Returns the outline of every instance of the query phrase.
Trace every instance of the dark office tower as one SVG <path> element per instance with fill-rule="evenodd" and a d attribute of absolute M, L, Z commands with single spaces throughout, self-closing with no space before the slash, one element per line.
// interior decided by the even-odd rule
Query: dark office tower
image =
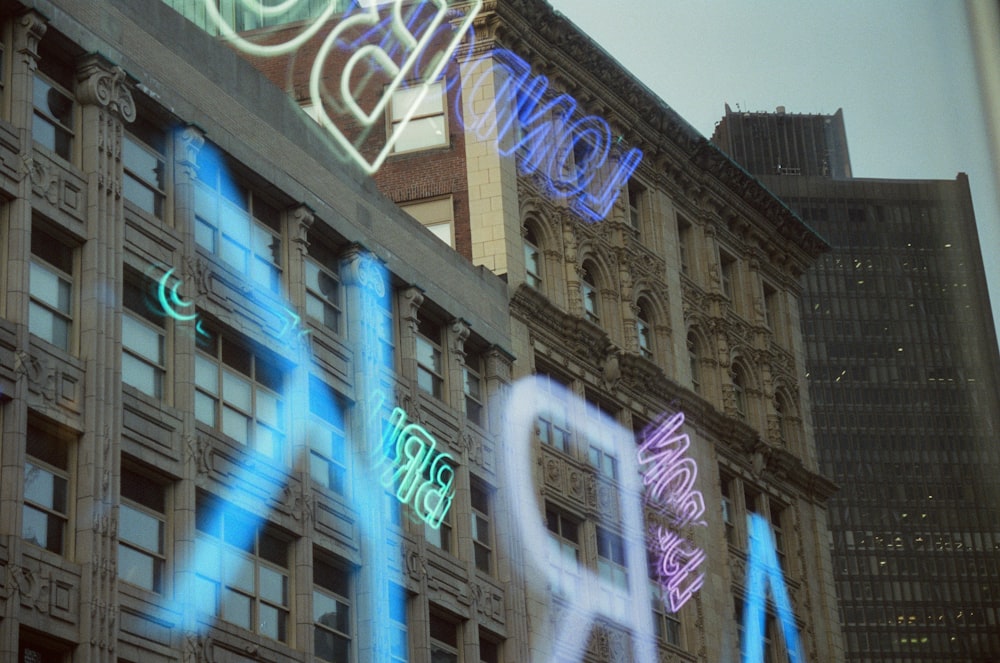
<path fill-rule="evenodd" d="M 833 246 L 807 274 L 801 302 L 813 420 L 821 468 L 842 487 L 830 504 L 835 570 L 849 661 L 1000 661 L 1000 517 L 997 483 L 1000 472 L 998 457 L 998 353 L 967 177 L 961 173 L 954 181 L 892 180 L 809 175 L 815 155 L 830 154 L 832 163 L 847 163 L 840 111 L 835 116 L 727 112 L 712 139 L 754 174 Z M 787 145 L 805 145 L 816 138 L 818 127 L 832 126 L 839 143 L 811 145 L 807 152 L 785 151 Z M 777 155 L 804 174 L 776 173 L 776 157 L 762 161 L 764 153 Z M 774 142 L 772 153 L 763 147 L 764 138 Z"/>

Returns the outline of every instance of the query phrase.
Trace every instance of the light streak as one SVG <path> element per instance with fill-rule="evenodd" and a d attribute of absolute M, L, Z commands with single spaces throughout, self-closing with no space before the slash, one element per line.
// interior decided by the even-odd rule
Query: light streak
<path fill-rule="evenodd" d="M 171 268 L 159 279 L 157 291 L 158 300 L 164 314 L 181 321 L 189 321 L 197 318 L 197 313 L 188 314 L 180 313 L 175 307 L 185 308 L 194 306 L 193 302 L 182 301 L 177 291 L 181 283 L 179 279 L 169 288 L 169 296 L 167 295 L 168 289 L 166 285 L 176 268 Z"/>
<path fill-rule="evenodd" d="M 785 642 L 790 663 L 805 663 L 790 599 L 776 552 L 776 546 L 773 534 L 767 520 L 758 514 L 749 514 L 747 520 L 750 541 L 746 579 L 747 596 L 744 606 L 743 622 L 745 631 L 742 645 L 743 663 L 763 663 L 765 654 L 764 647 L 767 587 L 770 586 Z"/>
<path fill-rule="evenodd" d="M 377 2 L 363 9 L 354 3 L 325 37 L 312 64 L 309 81 L 309 94 L 316 118 L 343 151 L 368 174 L 375 173 L 387 157 L 435 82 L 439 78 L 482 6 L 483 0 L 475 0 L 463 5 L 464 15 L 457 29 L 437 55 L 428 70 L 422 70 L 420 66 L 450 11 L 460 5 L 450 0 L 424 0 L 410 10 L 410 20 L 404 19 L 404 0 L 393 0 L 388 21 L 381 19 Z M 215 0 L 205 0 L 207 13 L 234 48 L 258 57 L 277 57 L 297 50 L 318 33 L 326 21 L 333 17 L 337 6 L 333 1 L 316 19 L 294 38 L 280 44 L 260 45 L 240 37 L 218 12 Z M 404 85 L 416 91 L 409 106 L 397 118 L 395 129 L 375 156 L 370 159 L 359 151 L 360 141 L 350 139 L 340 124 L 360 128 L 362 138 L 378 123 L 382 123 L 385 110 L 394 93 Z M 363 71 L 383 70 L 391 79 L 370 111 L 363 109 L 351 87 L 352 74 Z M 349 42 L 353 49 L 340 73 L 339 84 L 324 96 L 323 81 L 331 75 L 326 71 L 326 63 L 334 50 L 343 50 L 347 33 L 367 28 L 362 37 Z M 258 0 L 244 0 L 247 7 L 257 7 L 268 16 L 279 16 L 295 0 L 287 0 L 279 5 L 266 7 Z M 437 9 L 418 37 L 414 34 L 412 21 L 426 6 Z M 393 36 L 395 43 L 374 42 L 380 28 L 386 27 Z M 329 101 L 338 109 L 332 118 L 327 111 Z M 396 62 L 396 48 L 401 50 L 402 62 Z"/>
<path fill-rule="evenodd" d="M 557 571 L 546 559 L 561 559 L 559 545 L 542 523 L 534 483 L 532 439 L 536 418 L 546 412 L 570 412 L 580 415 L 570 417 L 570 421 L 586 421 L 589 442 L 612 454 L 632 446 L 633 436 L 600 411 L 558 385 L 537 376 L 528 376 L 514 384 L 510 393 L 504 434 L 505 462 L 505 477 L 513 499 L 524 516 L 515 520 L 512 536 L 505 538 L 515 558 L 521 556 L 534 571 L 526 569 L 523 575 L 528 578 L 538 574 L 549 582 L 554 593 L 562 595 L 568 604 L 557 624 L 550 657 L 554 661 L 580 661 L 587 642 L 586 634 L 596 617 L 603 616 L 629 629 L 634 655 L 632 659 L 638 663 L 656 662 L 655 640 L 651 609 L 634 609 L 638 604 L 649 605 L 638 469 L 631 454 L 623 454 L 620 487 L 620 522 L 625 549 L 628 600 L 622 601 L 607 601 L 608 594 L 623 594 L 621 588 L 582 567 L 572 576 Z M 518 545 L 527 553 L 514 550 Z"/>
<path fill-rule="evenodd" d="M 646 435 L 636 454 L 638 463 L 650 466 L 644 471 L 643 482 L 649 488 L 647 500 L 663 507 L 663 513 L 677 529 L 691 524 L 707 526 L 705 520 L 698 520 L 705 510 L 702 492 L 693 489 L 697 475 L 697 465 L 683 453 L 691 446 L 688 434 L 678 433 L 684 423 L 684 414 L 679 412 L 667 418 Z M 671 611 L 676 613 L 704 584 L 705 572 L 695 577 L 694 573 L 707 556 L 695 545 L 685 541 L 679 534 L 659 526 L 651 534 L 654 549 L 660 556 L 656 569 L 660 583 Z"/>
<path fill-rule="evenodd" d="M 491 106 L 477 117 L 463 119 L 461 108 L 456 108 L 456 115 L 469 131 L 474 131 L 480 139 L 488 139 L 495 131 L 498 151 L 506 157 L 523 150 L 517 161 L 522 174 L 539 173 L 553 197 L 573 198 L 572 207 L 587 220 L 600 221 L 606 217 L 624 186 L 641 161 L 642 151 L 632 147 L 623 155 L 619 154 L 609 126 L 604 119 L 593 115 L 572 119 L 578 105 L 574 98 L 564 93 L 544 102 L 549 80 L 544 76 L 531 77 L 530 65 L 512 52 L 499 48 L 492 51 L 495 61 L 479 76 L 466 93 L 467 98 L 476 99 L 481 86 L 494 87 Z M 455 104 L 461 103 L 461 95 Z"/>

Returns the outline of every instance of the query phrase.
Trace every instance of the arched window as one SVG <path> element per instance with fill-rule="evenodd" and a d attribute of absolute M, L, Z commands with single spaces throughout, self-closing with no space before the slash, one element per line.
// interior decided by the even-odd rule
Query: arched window
<path fill-rule="evenodd" d="M 643 299 L 639 299 L 637 307 L 638 309 L 636 322 L 639 352 L 644 358 L 652 359 L 654 355 L 653 346 L 650 306 L 647 300 Z"/>
<path fill-rule="evenodd" d="M 585 264 L 582 274 L 582 282 L 581 287 L 582 291 L 584 312 L 586 319 L 598 325 L 600 320 L 598 301 L 598 292 L 595 280 L 593 276 L 593 268 Z"/>
<path fill-rule="evenodd" d="M 700 394 L 699 346 L 696 335 L 690 331 L 687 336 L 687 346 L 689 357 L 692 384 L 695 392 Z"/>
<path fill-rule="evenodd" d="M 746 382 L 743 370 L 738 364 L 734 364 L 733 371 L 733 384 L 737 417 L 742 421 L 747 421 L 746 384 Z"/>
<path fill-rule="evenodd" d="M 542 280 L 541 273 L 541 254 L 538 241 L 532 228 L 528 227 L 524 239 L 524 252 L 526 271 L 526 281 L 529 286 L 537 290 L 541 289 Z"/>

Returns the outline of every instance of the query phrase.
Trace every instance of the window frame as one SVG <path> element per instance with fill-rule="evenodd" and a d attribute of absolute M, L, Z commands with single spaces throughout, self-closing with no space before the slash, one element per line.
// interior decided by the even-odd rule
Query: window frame
<path fill-rule="evenodd" d="M 340 560 L 328 559 L 326 554 L 316 552 L 314 556 L 312 571 L 313 592 L 312 596 L 314 655 L 319 659 L 333 663 L 349 663 L 352 659 L 352 652 L 354 641 L 353 635 L 356 631 L 354 619 L 355 615 L 351 598 L 353 586 L 353 575 L 347 563 Z M 317 615 L 318 607 L 317 594 L 335 603 L 338 611 L 342 608 L 346 609 L 346 633 L 337 625 L 331 625 L 322 621 L 329 613 Z M 320 647 L 318 642 L 321 635 L 328 635 L 334 640 L 346 641 L 346 657 L 338 659 L 336 653 L 331 653 L 332 659 L 319 654 Z M 344 586 L 345 592 L 339 591 L 337 587 L 332 587 L 322 582 L 317 574 L 317 567 L 325 567 L 332 574 L 339 573 L 345 575 Z"/>
<path fill-rule="evenodd" d="M 435 528 L 421 518 L 420 521 L 423 525 L 425 540 L 431 545 L 446 553 L 454 555 L 457 551 L 455 550 L 453 516 L 454 509 L 448 508 L 442 517 L 439 526 Z M 424 479 L 430 479 L 429 474 L 425 474 Z M 415 519 L 416 515 L 411 512 L 410 517 Z"/>
<path fill-rule="evenodd" d="M 340 271 L 340 261 L 335 252 L 321 241 L 310 240 L 304 262 L 304 270 L 306 294 L 306 314 L 336 335 L 342 335 L 342 322 L 344 314 L 344 291 Z M 332 298 L 330 293 L 324 292 L 322 279 L 325 277 L 333 286 L 334 292 Z M 312 309 L 317 305 L 322 308 L 322 317 L 318 317 Z"/>
<path fill-rule="evenodd" d="M 416 372 L 415 379 L 419 390 L 428 395 L 439 400 L 444 400 L 446 391 L 446 359 L 444 350 L 443 333 L 442 327 L 435 322 L 418 313 L 417 320 L 417 328 L 414 333 Z M 422 352 L 429 352 L 433 363 L 429 365 L 422 360 Z M 430 382 L 428 386 L 422 384 L 422 375 L 426 377 Z"/>
<path fill-rule="evenodd" d="M 32 138 L 34 143 L 40 145 L 48 151 L 69 163 L 73 163 L 75 154 L 79 111 L 79 106 L 74 94 L 42 69 L 38 68 L 33 72 L 32 93 Z M 39 83 L 47 87 L 50 93 L 54 92 L 60 96 L 69 103 L 69 114 L 68 125 L 56 117 L 49 108 L 48 95 L 46 93 L 46 108 L 40 108 L 37 104 Z M 46 142 L 39 140 L 39 133 L 36 122 L 43 122 L 54 131 L 53 145 L 49 146 Z M 64 148 L 60 148 L 59 141 L 61 131 L 66 142 Z"/>
<path fill-rule="evenodd" d="M 692 274 L 690 259 L 690 255 L 692 232 L 692 226 L 684 217 L 678 214 L 676 220 L 679 264 L 681 273 L 691 278 Z"/>
<path fill-rule="evenodd" d="M 162 220 L 167 219 L 167 194 L 171 187 L 169 182 L 170 170 L 167 166 L 170 142 L 168 133 L 156 125 L 138 118 L 130 124 L 126 125 L 123 137 L 122 154 L 123 179 L 122 188 L 122 199 L 126 200 L 139 210 L 155 218 Z M 157 162 L 157 168 L 153 171 L 159 175 L 160 183 L 155 183 L 139 174 L 138 170 L 130 167 L 128 154 L 128 144 L 152 158 Z M 127 191 L 129 178 L 138 186 L 151 192 L 153 197 L 153 210 L 146 209 L 143 204 L 129 197 Z M 153 134 L 162 141 L 162 149 L 158 149 L 148 137 Z"/>
<path fill-rule="evenodd" d="M 31 244 L 29 272 L 41 270 L 56 279 L 58 286 L 67 285 L 67 311 L 60 310 L 60 305 L 42 299 L 42 295 L 33 288 L 39 281 L 36 274 L 29 273 L 29 315 L 28 319 L 29 333 L 68 353 L 75 352 L 75 312 L 78 306 L 75 275 L 78 263 L 76 247 L 67 244 L 34 222 L 31 231 Z M 33 330 L 31 308 L 32 304 L 57 321 L 62 321 L 65 326 L 65 344 L 59 343 L 55 337 L 50 338 L 38 333 L 37 318 Z M 70 272 L 55 264 L 39 253 L 43 243 L 46 250 L 58 245 L 68 256 Z"/>
<path fill-rule="evenodd" d="M 259 195 L 250 184 L 233 174 L 225 160 L 212 149 L 206 155 L 194 184 L 194 233 L 196 246 L 256 284 L 266 288 L 273 293 L 279 293 L 284 272 L 282 238 L 283 215 L 278 207 Z M 265 256 L 256 250 L 261 237 L 270 238 L 267 248 L 271 256 Z M 231 244 L 233 253 L 242 251 L 244 265 L 238 265 L 226 249 Z M 266 284 L 258 276 L 255 267 L 260 263 L 266 267 L 268 278 Z M 223 229 L 223 219 L 235 219 L 244 224 L 242 228 L 228 227 Z M 246 242 L 235 236 L 233 232 L 245 232 Z M 205 232 L 211 232 L 211 247 L 205 241 Z M 270 220 L 262 216 L 260 210 L 265 210 Z"/>
<path fill-rule="evenodd" d="M 123 355 L 121 377 L 123 383 L 157 400 L 166 400 L 166 387 L 168 368 L 166 357 L 168 353 L 166 319 L 153 313 L 144 306 L 140 306 L 143 293 L 148 297 L 152 287 L 151 281 L 128 270 L 123 284 L 122 331 L 122 351 Z M 158 362 L 143 354 L 141 349 L 129 346 L 126 328 L 126 319 L 158 336 L 160 358 Z M 153 394 L 141 386 L 126 379 L 126 356 L 152 370 L 153 378 Z M 141 288 L 134 286 L 138 282 L 144 284 Z"/>
<path fill-rule="evenodd" d="M 540 443 L 570 456 L 575 445 L 573 430 L 569 423 L 569 417 L 568 408 L 561 398 L 551 397 L 546 401 L 551 406 L 545 410 L 546 416 L 539 415 L 536 419 L 536 434 Z M 538 373 L 548 379 L 541 381 L 544 389 L 549 391 L 554 384 L 569 390 L 569 386 L 546 373 Z M 560 417 L 551 416 L 557 410 L 559 411 Z M 557 445 L 556 440 L 562 441 Z"/>
<path fill-rule="evenodd" d="M 626 564 L 624 540 L 622 536 L 607 528 L 596 525 L 598 576 L 604 579 L 622 591 L 628 592 L 628 572 Z"/>
<path fill-rule="evenodd" d="M 691 375 L 692 386 L 695 393 L 701 394 L 701 370 L 700 361 L 701 359 L 699 351 L 700 344 L 697 336 L 693 331 L 689 331 L 686 338 L 690 371 Z"/>
<path fill-rule="evenodd" d="M 460 653 L 459 624 L 443 617 L 431 610 L 428 621 L 428 627 L 430 660 L 434 663 L 438 663 L 441 659 L 435 655 L 443 653 L 449 656 L 452 663 L 457 663 L 461 660 Z M 434 634 L 436 630 L 439 634 L 444 630 L 450 630 L 454 641 L 446 641 Z"/>
<path fill-rule="evenodd" d="M 526 276 L 526 282 L 528 286 L 540 292 L 544 281 L 542 273 L 543 269 L 543 262 L 544 258 L 534 230 L 529 225 L 526 229 L 524 237 L 524 252 Z M 531 270 L 533 266 L 535 271 Z"/>
<path fill-rule="evenodd" d="M 123 467 L 121 471 L 120 498 L 120 509 L 128 509 L 158 522 L 159 526 L 158 537 L 158 550 L 152 550 L 137 541 L 129 541 L 127 538 L 131 529 L 124 526 L 124 519 L 120 514 L 119 519 L 122 524 L 119 529 L 118 546 L 119 550 L 118 561 L 118 578 L 122 581 L 162 595 L 166 593 L 167 567 L 167 543 L 168 531 L 167 515 L 168 509 L 166 489 L 162 484 L 128 467 Z M 152 586 L 147 587 L 124 577 L 121 551 L 123 547 L 152 560 L 153 575 Z M 162 503 L 163 511 L 158 511 L 152 504 L 144 504 L 135 498 L 126 494 L 126 475 L 132 475 L 137 483 L 141 483 L 144 488 L 142 498 L 148 501 L 152 501 L 146 494 L 152 487 L 159 491 L 159 499 Z"/>
<path fill-rule="evenodd" d="M 74 473 L 74 444 L 69 435 L 57 430 L 52 425 L 29 421 L 26 440 L 24 471 L 24 496 L 22 506 L 22 519 L 21 538 L 25 541 L 61 556 L 68 557 L 72 542 L 71 516 L 75 490 Z M 59 511 L 56 505 L 48 506 L 30 498 L 28 494 L 28 479 L 33 473 L 27 469 L 29 465 L 52 478 L 52 495 L 48 498 L 53 502 L 58 501 L 57 480 L 61 480 L 63 511 Z M 26 514 L 29 509 L 41 514 L 45 518 L 46 530 L 44 543 L 35 538 L 25 537 L 28 520 Z M 56 447 L 63 447 L 61 451 L 65 467 L 60 467 L 56 462 L 40 457 L 51 453 L 37 446 L 32 450 L 32 445 L 41 443 L 50 444 Z M 51 546 L 49 540 L 52 533 L 51 519 L 55 518 L 59 526 L 58 535 L 59 542 L 57 547 Z"/>
<path fill-rule="evenodd" d="M 599 297 L 599 288 L 596 280 L 593 275 L 593 271 L 592 267 L 585 264 L 581 273 L 580 279 L 584 318 L 593 324 L 600 325 L 601 315 Z"/>
<path fill-rule="evenodd" d="M 731 303 L 735 306 L 736 300 L 737 276 L 736 272 L 738 260 L 735 256 L 724 249 L 719 248 L 719 269 L 720 285 L 723 295 L 729 299 Z"/>
<path fill-rule="evenodd" d="M 637 301 L 636 326 L 639 354 L 643 357 L 652 361 L 655 356 L 655 343 L 653 335 L 653 316 L 650 314 L 648 300 L 641 296 Z"/>
<path fill-rule="evenodd" d="M 197 558 L 202 561 L 211 559 L 219 561 L 214 576 L 206 575 L 208 571 L 202 563 L 196 571 L 199 596 L 207 584 L 213 585 L 215 600 L 214 615 L 227 622 L 273 640 L 287 643 L 295 624 L 290 624 L 292 609 L 292 585 L 293 551 L 290 542 L 267 521 L 258 519 L 222 500 L 200 493 L 196 505 L 195 547 L 212 546 L 219 554 L 213 557 L 198 553 Z M 276 574 L 285 581 L 282 586 L 283 604 L 263 596 L 261 569 Z M 228 614 L 227 591 L 249 600 L 248 625 L 235 621 Z M 253 522 L 252 541 L 237 545 L 228 540 L 227 520 L 237 520 L 236 528 Z M 250 564 L 253 570 L 252 589 L 233 584 L 241 580 L 228 575 L 232 568 L 230 563 L 235 557 L 240 564 Z M 284 552 L 285 566 L 265 557 L 261 549 L 261 540 L 264 536 L 281 545 Z M 277 638 L 262 630 L 261 604 L 275 612 L 280 621 L 276 624 Z M 201 528 L 206 519 L 203 509 L 216 509 L 207 519 L 219 530 L 218 534 Z M 247 543 L 253 550 L 246 550 Z"/>
<path fill-rule="evenodd" d="M 474 476 L 470 476 L 470 505 L 471 535 L 473 546 L 473 562 L 476 569 L 488 575 L 493 575 L 493 521 L 490 509 L 494 492 L 481 480 Z M 480 534 L 485 530 L 485 540 Z M 481 495 L 481 499 L 477 498 L 476 492 Z M 479 552 L 484 550 L 482 559 Z"/>
<path fill-rule="evenodd" d="M 204 345 L 209 342 L 204 335 L 196 334 L 195 380 L 196 420 L 234 440 L 243 448 L 250 449 L 279 463 L 286 464 L 287 420 L 287 409 L 283 389 L 274 389 L 267 384 L 259 381 L 260 364 L 267 366 L 265 373 L 278 377 L 284 383 L 286 370 L 276 358 L 264 357 L 263 353 L 221 331 L 211 329 L 206 333 L 215 344 L 214 352 L 210 354 Z M 248 383 L 250 407 L 246 409 L 226 398 L 226 367 L 234 378 Z M 228 403 L 229 409 L 249 422 L 245 441 L 231 435 L 227 430 L 224 415 Z M 261 419 L 258 405 L 259 397 L 263 394 L 274 400 L 277 421 L 272 425 Z M 238 367 L 226 362 L 226 346 L 231 346 L 234 352 L 244 353 L 249 359 L 251 374 L 247 375 Z M 214 369 L 215 378 L 214 393 L 207 391 L 207 387 L 198 376 L 199 359 L 209 362 Z M 277 448 L 274 454 L 261 450 L 262 441 L 258 439 L 258 430 L 261 426 L 270 431 Z M 199 417 L 199 396 L 213 401 L 213 424 Z"/>
<path fill-rule="evenodd" d="M 467 420 L 480 427 L 485 427 L 486 408 L 484 394 L 484 381 L 482 375 L 482 360 L 476 355 L 466 355 L 462 369 L 463 373 L 463 385 L 464 409 Z M 470 388 L 470 377 L 476 386 L 474 394 Z"/>
<path fill-rule="evenodd" d="M 633 178 L 630 178 L 626 187 L 628 199 L 628 222 L 635 232 L 641 234 L 646 216 L 646 206 L 648 199 L 648 189 Z"/>
<path fill-rule="evenodd" d="M 428 150 L 446 148 L 451 147 L 450 126 L 448 113 L 447 92 L 442 79 L 428 83 L 420 83 L 416 85 L 403 85 L 393 91 L 386 108 L 386 139 L 392 141 L 392 147 L 390 153 L 394 155 L 407 154 Z M 403 128 L 403 132 L 412 127 L 415 122 L 427 120 L 440 116 L 442 120 L 442 141 L 431 144 L 423 144 L 405 149 L 398 149 L 400 139 L 393 140 L 397 126 L 402 123 L 408 109 L 404 109 L 402 117 L 396 118 L 397 95 L 415 88 L 425 84 L 430 88 L 420 103 L 421 107 L 431 98 L 436 95 L 440 102 L 440 111 L 422 113 L 414 112 Z"/>
<path fill-rule="evenodd" d="M 663 598 L 661 586 L 655 580 L 650 582 L 650 588 L 652 599 L 652 607 L 654 624 L 656 636 L 660 642 L 673 647 L 682 648 L 682 623 L 678 615 L 670 612 Z"/>
<path fill-rule="evenodd" d="M 347 496 L 348 486 L 347 432 L 350 428 L 346 420 L 348 409 L 346 402 L 334 389 L 317 377 L 310 375 L 309 386 L 309 403 L 310 423 L 309 440 L 310 462 L 310 476 L 312 480 L 327 489 L 341 495 Z M 322 430 L 323 434 L 329 438 L 330 444 L 326 450 L 317 447 L 318 428 Z M 337 412 L 317 412 L 320 407 L 336 408 Z M 320 480 L 320 464 L 325 470 L 325 480 Z M 339 414 L 339 422 L 330 419 Z M 326 393 L 313 395 L 319 389 Z"/>
<path fill-rule="evenodd" d="M 582 521 L 571 516 L 558 507 L 546 502 L 545 507 L 546 528 L 559 539 L 560 557 L 556 562 L 559 566 L 561 571 L 566 572 L 574 576 L 579 574 L 582 564 L 582 552 L 581 531 Z M 571 569 L 567 568 L 568 554 L 571 550 L 574 555 L 575 566 Z M 571 525 L 575 533 L 575 539 L 568 536 L 565 530 Z"/>

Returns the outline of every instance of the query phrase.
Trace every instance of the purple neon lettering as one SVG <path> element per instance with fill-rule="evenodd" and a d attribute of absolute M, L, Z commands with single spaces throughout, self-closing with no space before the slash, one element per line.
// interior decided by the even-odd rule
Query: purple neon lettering
<path fill-rule="evenodd" d="M 689 447 L 689 438 L 687 434 L 671 437 L 666 437 L 678 431 L 684 423 L 684 415 L 681 411 L 669 417 L 666 421 L 654 428 L 652 432 L 647 434 L 644 442 L 640 445 L 637 456 L 638 460 L 642 465 L 654 461 L 647 453 L 651 450 L 660 450 L 676 441 L 681 445 L 677 453 L 682 453 Z"/>
<path fill-rule="evenodd" d="M 560 141 L 556 146 L 549 165 L 548 175 L 550 183 L 559 195 L 568 197 L 576 195 L 589 185 L 598 171 L 606 162 L 610 145 L 610 128 L 604 119 L 591 115 L 578 120 L 564 130 Z M 586 158 L 573 164 L 573 173 L 568 179 L 564 176 L 568 172 L 567 162 L 571 156 L 576 157 L 575 148 L 582 141 L 588 148 Z"/>
<path fill-rule="evenodd" d="M 613 174 L 606 180 L 604 188 L 593 194 L 585 192 L 574 200 L 573 206 L 576 211 L 595 220 L 603 219 L 610 211 L 621 190 L 635 171 L 642 159 L 642 152 L 636 148 L 631 148 L 626 155 L 622 158 Z"/>

